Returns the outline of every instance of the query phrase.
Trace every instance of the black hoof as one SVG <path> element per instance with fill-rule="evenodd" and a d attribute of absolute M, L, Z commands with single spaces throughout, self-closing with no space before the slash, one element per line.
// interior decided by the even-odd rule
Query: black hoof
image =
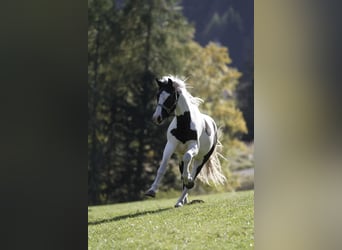
<path fill-rule="evenodd" d="M 185 184 L 186 188 L 190 189 L 194 187 L 194 182 L 189 182 L 186 186 Z"/>
<path fill-rule="evenodd" d="M 145 194 L 145 196 L 148 196 L 154 198 L 156 196 L 156 192 L 152 190 L 148 190 Z"/>

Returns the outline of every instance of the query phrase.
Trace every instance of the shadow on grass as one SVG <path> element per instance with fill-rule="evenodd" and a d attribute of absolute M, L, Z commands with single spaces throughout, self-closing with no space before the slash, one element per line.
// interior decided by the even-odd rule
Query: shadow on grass
<path fill-rule="evenodd" d="M 204 201 L 203 200 L 195 199 L 197 200 L 193 200 L 186 204 L 187 205 L 191 205 L 200 203 L 204 203 Z"/>
<path fill-rule="evenodd" d="M 88 225 L 96 225 L 104 223 L 115 222 L 113 221 L 118 221 L 130 218 L 134 218 L 148 214 L 154 214 L 163 212 L 174 208 L 162 208 L 162 209 L 146 211 L 139 212 L 131 214 L 124 215 L 113 217 L 113 218 L 96 221 L 88 222 Z"/>

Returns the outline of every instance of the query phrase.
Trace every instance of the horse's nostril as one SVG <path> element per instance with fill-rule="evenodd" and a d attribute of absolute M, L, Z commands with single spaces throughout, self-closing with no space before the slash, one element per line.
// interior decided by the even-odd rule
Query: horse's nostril
<path fill-rule="evenodd" d="M 152 120 L 153 118 L 153 120 L 156 124 L 160 124 L 162 122 L 162 118 L 161 115 L 157 115 L 159 116 L 153 116 Z"/>

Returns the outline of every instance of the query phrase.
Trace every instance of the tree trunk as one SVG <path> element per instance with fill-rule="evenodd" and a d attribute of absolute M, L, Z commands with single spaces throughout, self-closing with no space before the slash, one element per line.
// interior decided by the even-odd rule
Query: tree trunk
<path fill-rule="evenodd" d="M 141 103 L 142 103 L 140 111 L 140 120 L 142 121 L 138 136 L 139 146 L 138 151 L 137 164 L 135 179 L 135 194 L 139 199 L 139 194 L 142 188 L 144 188 L 142 181 L 143 165 L 145 157 L 144 152 L 145 140 L 147 125 L 145 121 L 146 114 L 147 109 L 146 108 L 149 101 L 148 98 L 149 85 L 151 80 L 150 63 L 151 37 L 152 27 L 152 21 L 153 1 L 151 0 L 149 2 L 149 8 L 148 12 L 149 14 L 148 19 L 146 25 L 147 30 L 147 34 L 145 42 L 145 59 L 144 70 L 142 80 L 142 84 Z"/>

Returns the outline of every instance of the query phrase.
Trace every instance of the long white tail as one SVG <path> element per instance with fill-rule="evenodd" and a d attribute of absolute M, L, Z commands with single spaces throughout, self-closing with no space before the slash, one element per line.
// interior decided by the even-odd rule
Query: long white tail
<path fill-rule="evenodd" d="M 217 135 L 217 140 L 215 148 L 213 152 L 207 162 L 206 162 L 198 176 L 199 179 L 203 182 L 209 185 L 212 183 L 216 186 L 217 184 L 221 184 L 221 185 L 225 183 L 226 179 L 222 171 L 221 162 L 220 164 L 219 156 L 224 159 L 227 160 L 218 152 L 222 150 L 222 145 L 219 140 L 221 136 L 221 131 L 219 128 L 217 131 L 216 137 Z"/>

